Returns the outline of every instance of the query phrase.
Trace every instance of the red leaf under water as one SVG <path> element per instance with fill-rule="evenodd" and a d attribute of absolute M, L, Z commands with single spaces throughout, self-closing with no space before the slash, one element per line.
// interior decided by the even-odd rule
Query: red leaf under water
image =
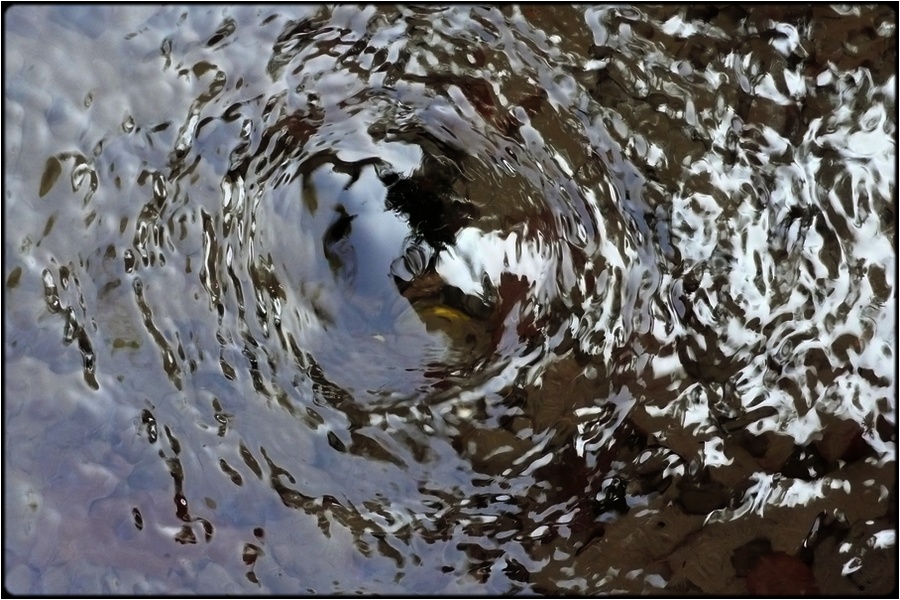
<path fill-rule="evenodd" d="M 804 596 L 817 595 L 819 592 L 811 569 L 799 559 L 781 552 L 776 552 L 761 557 L 747 575 L 746 580 L 747 589 L 752 595 L 769 596 Z"/>

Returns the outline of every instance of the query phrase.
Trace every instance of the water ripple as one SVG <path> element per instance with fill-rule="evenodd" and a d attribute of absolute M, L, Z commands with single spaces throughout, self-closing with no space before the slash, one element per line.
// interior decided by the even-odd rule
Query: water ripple
<path fill-rule="evenodd" d="M 278 6 L 95 8 L 15 7 L 8 12 L 5 161 L 6 401 L 7 468 L 12 531 L 5 539 L 7 586 L 22 593 L 415 593 L 769 593 L 771 581 L 783 581 L 780 593 L 881 593 L 895 534 L 896 390 L 896 16 L 879 6 L 797 7 Z"/>

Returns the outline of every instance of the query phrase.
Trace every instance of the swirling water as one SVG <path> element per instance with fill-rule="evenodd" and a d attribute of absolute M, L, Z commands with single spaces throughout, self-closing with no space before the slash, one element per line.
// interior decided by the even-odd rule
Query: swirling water
<path fill-rule="evenodd" d="M 895 586 L 896 488 L 896 15 L 886 6 L 749 8 L 584 6 L 16 6 L 5 13 L 4 168 L 4 586 L 23 593 L 731 593 L 821 590 L 880 593 Z"/>

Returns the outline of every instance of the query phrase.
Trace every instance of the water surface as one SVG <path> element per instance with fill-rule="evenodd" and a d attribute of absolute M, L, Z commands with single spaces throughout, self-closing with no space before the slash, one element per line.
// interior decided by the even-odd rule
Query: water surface
<path fill-rule="evenodd" d="M 24 594 L 565 593 L 888 593 L 896 582 L 896 14 L 885 6 L 751 8 L 584 6 L 58 6 L 15 6 L 4 13 L 4 586 Z"/>

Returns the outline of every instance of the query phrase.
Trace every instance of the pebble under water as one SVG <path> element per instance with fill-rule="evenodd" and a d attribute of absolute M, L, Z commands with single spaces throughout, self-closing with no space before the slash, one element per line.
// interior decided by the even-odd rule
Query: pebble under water
<path fill-rule="evenodd" d="M 4 588 L 18 594 L 788 594 L 888 594 L 896 591 L 896 255 L 897 18 L 891 6 L 536 6 L 197 6 L 17 5 L 4 11 Z"/>

